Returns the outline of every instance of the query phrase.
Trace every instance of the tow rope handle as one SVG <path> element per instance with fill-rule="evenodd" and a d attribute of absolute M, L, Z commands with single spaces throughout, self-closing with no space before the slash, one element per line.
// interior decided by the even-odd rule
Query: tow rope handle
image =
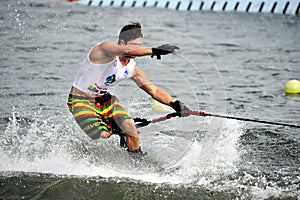
<path fill-rule="evenodd" d="M 164 116 L 159 117 L 151 120 L 148 120 L 144 118 L 135 118 L 133 119 L 137 128 L 143 127 L 149 125 L 151 123 L 155 123 L 164 121 L 175 117 L 179 117 L 183 115 L 184 116 L 194 115 L 203 116 L 210 116 L 212 115 L 204 112 L 194 111 L 189 110 L 191 111 L 185 111 L 180 113 L 178 112 L 170 113 Z"/>

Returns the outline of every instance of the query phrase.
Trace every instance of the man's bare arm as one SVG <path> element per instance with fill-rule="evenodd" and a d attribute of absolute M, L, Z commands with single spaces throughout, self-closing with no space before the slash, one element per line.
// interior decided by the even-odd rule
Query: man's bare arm
<path fill-rule="evenodd" d="M 170 102 L 174 102 L 177 100 L 172 97 L 164 90 L 158 87 L 148 80 L 142 70 L 140 69 L 136 66 L 134 70 L 133 76 L 132 78 L 138 86 L 150 95 L 151 95 L 152 98 L 166 105 L 170 106 Z"/>

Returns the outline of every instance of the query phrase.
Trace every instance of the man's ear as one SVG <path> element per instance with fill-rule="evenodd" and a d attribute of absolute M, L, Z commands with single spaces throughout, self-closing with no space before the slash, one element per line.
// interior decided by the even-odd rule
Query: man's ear
<path fill-rule="evenodd" d="M 120 40 L 119 41 L 119 45 L 126 45 L 124 40 L 122 39 Z"/>

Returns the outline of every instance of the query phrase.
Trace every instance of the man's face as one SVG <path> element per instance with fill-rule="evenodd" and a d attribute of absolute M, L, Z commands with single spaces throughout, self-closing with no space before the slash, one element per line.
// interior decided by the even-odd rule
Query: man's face
<path fill-rule="evenodd" d="M 137 38 L 133 40 L 129 40 L 126 45 L 136 45 L 141 46 L 142 44 L 142 37 L 138 37 L 140 38 Z M 136 56 L 125 56 L 126 58 L 130 58 L 134 59 Z"/>
<path fill-rule="evenodd" d="M 140 37 L 138 38 L 137 38 L 133 40 L 129 40 L 126 45 L 137 45 L 141 46 L 142 44 L 142 38 Z"/>

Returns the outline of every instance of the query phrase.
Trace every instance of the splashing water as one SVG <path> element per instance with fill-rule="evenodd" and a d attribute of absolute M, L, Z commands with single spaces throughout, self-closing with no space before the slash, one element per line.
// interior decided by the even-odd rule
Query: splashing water
<path fill-rule="evenodd" d="M 295 184 L 286 189 L 262 175 L 257 176 L 242 169 L 240 165 L 244 162 L 241 158 L 244 152 L 240 147 L 240 137 L 244 134 L 241 124 L 233 120 L 222 120 L 219 129 L 210 129 L 210 122 L 208 118 L 201 122 L 201 132 L 198 125 L 188 127 L 193 130 L 179 132 L 172 129 L 177 129 L 176 124 L 185 119 L 176 119 L 142 130 L 141 139 L 149 155 L 141 162 L 132 161 L 125 150 L 120 148 L 118 144 L 118 137 L 113 136 L 107 140 L 91 141 L 74 122 L 70 117 L 59 121 L 54 116 L 44 119 L 37 117 L 20 117 L 20 113 L 13 111 L 12 115 L 2 133 L 0 143 L 0 170 L 3 176 L 8 173 L 16 174 L 20 172 L 82 177 L 92 177 L 115 178 L 119 179 L 128 178 L 132 180 L 155 184 L 168 183 L 173 185 L 180 184 L 204 188 L 214 191 L 227 191 L 234 192 L 245 199 L 249 198 L 264 199 L 272 196 L 279 197 L 287 191 L 295 189 Z M 153 139 L 152 144 L 148 143 L 149 137 Z M 186 136 L 192 133 L 194 136 Z"/>
<path fill-rule="evenodd" d="M 239 125 L 235 122 L 231 121 L 226 121 L 224 128 L 218 136 L 219 141 L 213 141 L 206 138 L 204 141 L 196 139 L 187 142 L 182 139 L 183 144 L 190 144 L 189 150 L 178 160 L 174 157 L 175 168 L 164 163 L 159 163 L 152 154 L 157 149 L 152 149 L 146 145 L 149 155 L 143 163 L 136 164 L 131 161 L 126 152 L 118 146 L 118 137 L 113 137 L 108 140 L 91 141 L 73 122 L 69 121 L 68 123 L 56 122 L 54 118 L 41 119 L 37 118 L 29 119 L 17 117 L 18 113 L 13 112 L 8 124 L 1 136 L 0 157 L 2 161 L 0 165 L 0 171 L 17 172 L 30 172 L 82 176 L 121 177 L 127 177 L 139 180 L 158 182 L 185 183 L 190 183 L 195 182 L 201 185 L 206 184 L 219 178 L 236 172 L 235 162 L 238 162 L 237 142 L 238 138 L 241 133 Z M 159 136 L 166 141 L 173 137 L 180 141 L 180 136 Z M 175 146 L 171 151 L 176 151 Z M 170 168 L 176 169 L 170 172 Z"/>

